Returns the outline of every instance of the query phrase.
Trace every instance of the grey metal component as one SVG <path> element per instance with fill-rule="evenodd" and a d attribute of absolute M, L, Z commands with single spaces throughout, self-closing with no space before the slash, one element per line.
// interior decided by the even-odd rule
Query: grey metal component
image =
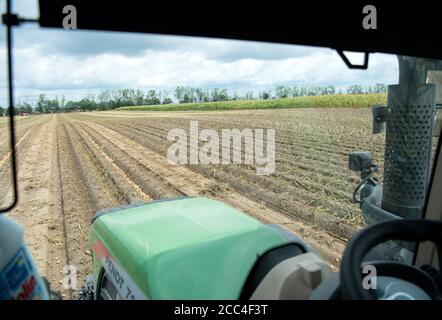
<path fill-rule="evenodd" d="M 388 112 L 388 108 L 384 106 L 374 106 L 371 108 L 372 114 L 372 133 L 375 134 L 385 132 Z"/>
<path fill-rule="evenodd" d="M 366 198 L 373 197 L 375 193 L 375 195 L 378 200 L 375 205 L 380 206 L 382 197 L 382 192 L 379 181 L 373 176 L 378 170 L 378 165 L 373 164 L 372 157 L 371 153 L 367 151 L 358 151 L 352 152 L 349 156 L 349 168 L 354 171 L 360 171 L 361 175 L 361 181 L 355 190 L 353 194 L 353 201 L 362 205 Z"/>
<path fill-rule="evenodd" d="M 398 219 L 400 218 L 396 215 L 382 209 L 378 206 L 374 204 L 369 201 L 363 201 L 361 205 L 361 208 L 363 213 L 363 217 L 367 225 L 371 225 L 377 223 L 394 219 Z"/>
<path fill-rule="evenodd" d="M 320 284 L 312 293 L 307 300 L 341 300 L 340 287 L 340 277 L 339 273 L 335 273 Z"/>
<path fill-rule="evenodd" d="M 429 180 L 434 118 L 436 88 L 434 84 L 426 84 L 427 71 L 439 67 L 438 63 L 431 60 L 399 56 L 399 85 L 390 85 L 388 89 L 388 102 L 389 114 L 386 129 L 385 160 L 384 165 L 384 191 L 382 203 L 383 209 L 405 218 L 410 217 L 420 217 L 423 208 Z"/>
<path fill-rule="evenodd" d="M 274 266 L 261 281 L 251 296 L 249 300 L 306 300 L 318 286 L 332 276 L 333 272 L 329 266 L 324 260 L 314 253 L 308 252 L 283 261 Z"/>
<path fill-rule="evenodd" d="M 380 207 L 382 199 L 382 190 L 379 182 L 376 181 L 376 183 L 372 183 L 370 187 L 366 188 L 366 193 L 362 195 L 364 200 L 361 204 L 362 215 L 367 225 L 371 225 L 385 221 L 396 219 L 402 219 L 397 215 L 384 210 Z M 375 247 L 365 256 L 364 261 L 375 260 L 387 260 L 405 262 L 411 262 L 410 257 L 410 251 L 408 250 L 409 244 L 401 241 L 388 241 L 390 242 L 383 243 Z"/>
<path fill-rule="evenodd" d="M 382 189 L 379 181 L 375 177 L 371 177 L 363 181 L 360 191 L 360 206 L 362 211 L 362 215 L 367 225 L 370 225 L 393 219 L 400 219 L 400 217 L 381 208 L 382 196 Z M 411 254 L 409 243 L 395 241 L 392 241 L 379 245 L 371 250 L 366 256 L 364 260 L 387 260 L 404 262 L 405 261 L 410 262 Z"/>
<path fill-rule="evenodd" d="M 370 225 L 381 222 L 394 219 L 399 219 L 398 216 L 381 208 L 382 197 L 383 193 L 379 182 L 373 178 L 366 182 L 364 187 L 361 191 L 361 196 L 360 196 L 363 200 L 360 205 L 362 211 L 363 217 L 367 225 Z"/>
<path fill-rule="evenodd" d="M 436 104 L 442 97 L 442 73 L 431 70 L 442 70 L 442 62 L 433 60 L 399 56 L 399 85 L 391 85 L 388 89 L 388 107 L 376 106 L 372 108 L 373 133 L 383 132 L 386 126 L 386 134 L 383 191 L 378 180 L 373 176 L 376 166 L 372 164 L 372 170 L 364 170 L 370 159 L 370 154 L 357 152 L 349 156 L 349 167 L 353 170 L 361 171 L 361 182 L 356 189 L 353 195 L 354 202 L 359 203 L 365 221 L 369 226 L 387 220 L 422 216 L 431 170 L 432 146 L 436 118 Z M 414 244 L 402 241 L 391 241 L 373 248 L 365 258 L 370 259 L 375 259 L 385 258 L 389 260 L 411 262 L 414 250 Z M 433 83 L 439 83 L 438 87 Z"/>
<path fill-rule="evenodd" d="M 413 283 L 402 279 L 384 276 L 377 276 L 377 288 L 376 290 L 380 300 L 431 300 L 431 297 L 424 290 Z M 309 297 L 309 300 L 337 300 L 341 298 L 340 293 L 340 283 L 339 274 L 336 273 L 318 286 Z"/>
<path fill-rule="evenodd" d="M 370 152 L 366 151 L 354 151 L 356 152 L 351 152 L 349 156 L 349 169 L 353 171 L 363 171 L 371 168 L 372 164 L 373 158 Z"/>

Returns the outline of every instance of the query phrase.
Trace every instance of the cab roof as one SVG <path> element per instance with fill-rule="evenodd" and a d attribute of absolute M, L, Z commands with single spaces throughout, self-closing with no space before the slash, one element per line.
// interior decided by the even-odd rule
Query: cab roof
<path fill-rule="evenodd" d="M 295 2 L 291 5 L 285 1 L 273 1 L 271 5 L 254 2 L 242 2 L 226 0 L 213 7 L 206 2 L 175 2 L 172 6 L 169 2 L 123 1 L 102 3 L 98 1 L 64 0 L 39 0 L 40 15 L 39 19 L 40 27 L 61 28 L 64 16 L 63 9 L 66 5 L 75 5 L 78 14 L 77 29 L 84 30 L 118 31 L 222 38 L 327 47 L 334 49 L 365 52 L 379 52 L 429 58 L 442 59 L 442 43 L 438 41 L 440 29 L 440 15 L 434 3 L 422 1 L 417 4 L 409 5 L 386 2 L 372 4 L 376 9 L 376 29 L 364 29 L 362 23 L 365 16 L 363 8 L 370 3 L 357 1 L 337 3 L 333 2 L 318 3 L 313 1 Z"/>

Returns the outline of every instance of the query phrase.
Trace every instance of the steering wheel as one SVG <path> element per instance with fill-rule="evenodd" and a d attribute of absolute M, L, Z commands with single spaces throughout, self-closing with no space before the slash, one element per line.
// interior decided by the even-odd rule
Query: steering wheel
<path fill-rule="evenodd" d="M 368 289 L 364 289 L 363 283 L 362 264 L 364 258 L 370 249 L 381 243 L 391 240 L 398 240 L 409 241 L 417 243 L 428 241 L 434 242 L 437 248 L 440 270 L 442 262 L 442 222 L 425 220 L 400 219 L 383 222 L 367 227 L 354 236 L 349 242 L 344 252 L 341 263 L 340 278 L 340 287 L 342 298 L 354 300 L 375 300 L 379 299 L 374 290 Z M 385 276 L 410 282 L 423 290 L 432 299 L 442 299 L 439 290 L 434 280 L 426 273 L 416 267 L 400 263 L 386 262 L 369 263 L 376 268 L 376 276 Z"/>

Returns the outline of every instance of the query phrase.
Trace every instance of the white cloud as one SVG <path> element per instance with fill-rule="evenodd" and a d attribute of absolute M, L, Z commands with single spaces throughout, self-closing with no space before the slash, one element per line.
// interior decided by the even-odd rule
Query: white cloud
<path fill-rule="evenodd" d="M 67 95 L 73 91 L 93 89 L 138 88 L 145 90 L 149 88 L 164 89 L 172 89 L 178 85 L 238 88 L 270 87 L 281 84 L 292 85 L 330 84 L 343 87 L 354 83 L 371 85 L 377 82 L 393 83 L 397 77 L 396 62 L 394 56 L 372 55 L 370 68 L 366 71 L 349 70 L 335 52 L 322 50 L 310 55 L 276 60 L 243 59 L 231 61 L 213 60 L 198 52 L 184 51 L 148 51 L 136 56 L 125 56 L 121 54 L 106 53 L 87 56 L 66 56 L 59 54 L 44 54 L 35 47 L 15 49 L 16 70 L 15 77 L 17 88 L 21 90 L 47 91 L 54 90 L 61 92 L 66 91 Z"/>
<path fill-rule="evenodd" d="M 184 85 L 204 87 L 224 87 L 232 90 L 271 87 L 281 84 L 290 85 L 303 85 L 324 84 L 342 87 L 352 84 L 370 85 L 380 82 L 388 84 L 396 83 L 398 74 L 396 57 L 392 55 L 375 54 L 370 56 L 369 69 L 365 71 L 348 69 L 336 52 L 329 49 L 215 39 L 94 32 L 79 32 L 43 30 L 25 26 L 15 31 L 15 77 L 17 96 L 28 97 L 32 101 L 39 93 L 62 94 L 74 98 L 87 92 L 116 88 L 163 89 L 171 90 L 178 85 Z M 0 103 L 5 100 L 5 81 L 4 76 L 1 80 Z M 0 59 L 4 60 L 4 51 L 0 51 Z M 27 7 L 19 2 L 23 10 Z"/>

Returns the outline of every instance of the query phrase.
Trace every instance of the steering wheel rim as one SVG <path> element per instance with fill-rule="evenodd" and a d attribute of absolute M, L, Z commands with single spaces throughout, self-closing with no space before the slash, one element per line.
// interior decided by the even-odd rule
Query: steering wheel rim
<path fill-rule="evenodd" d="M 436 221 L 417 219 L 402 219 L 398 220 L 393 220 L 380 223 L 367 227 L 354 236 L 349 242 L 345 250 L 341 261 L 340 280 L 340 286 L 343 299 L 358 300 L 376 300 L 377 298 L 372 290 L 367 290 L 363 288 L 363 281 L 361 267 L 363 259 L 370 249 L 379 244 L 391 240 L 401 240 L 419 243 L 426 241 L 431 241 L 436 244 L 438 252 L 438 258 L 442 260 L 442 222 Z"/>

